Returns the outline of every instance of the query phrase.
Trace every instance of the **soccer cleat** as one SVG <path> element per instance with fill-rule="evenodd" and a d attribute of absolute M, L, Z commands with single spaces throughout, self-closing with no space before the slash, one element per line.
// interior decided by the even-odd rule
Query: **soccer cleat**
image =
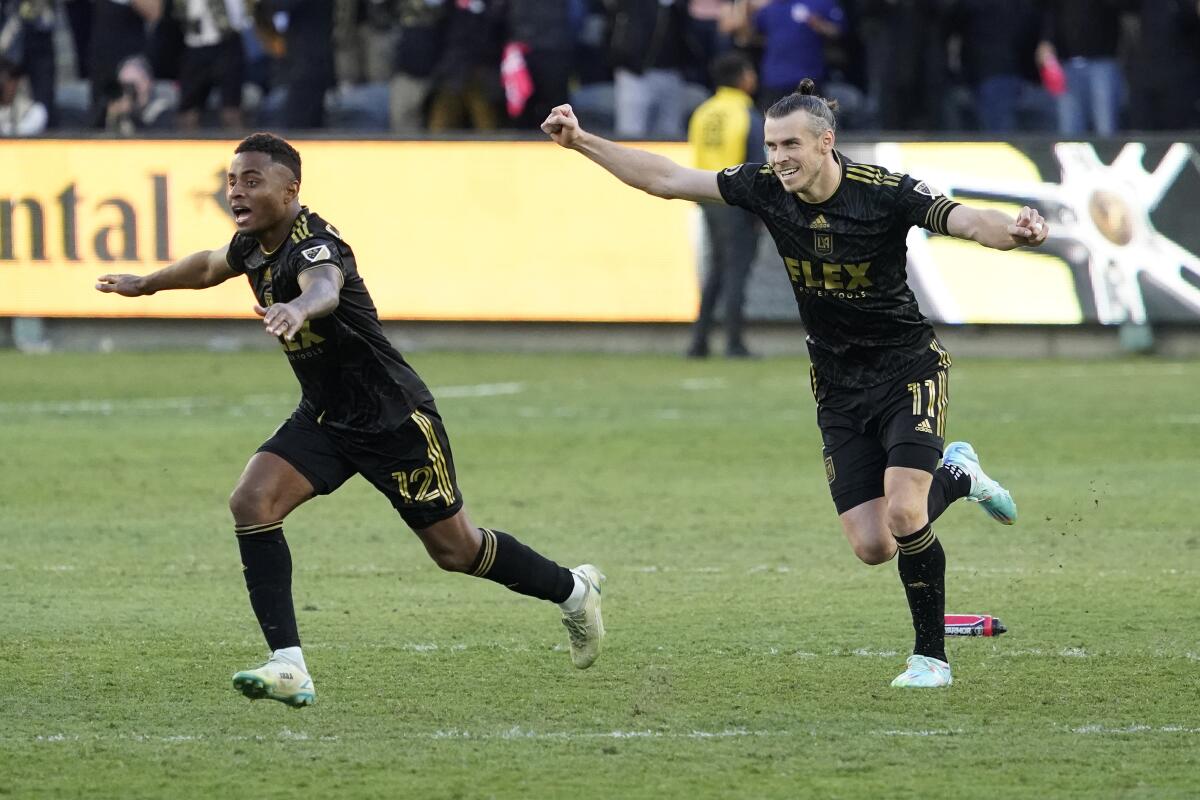
<path fill-rule="evenodd" d="M 587 589 L 582 608 L 575 612 L 563 612 L 562 622 L 568 632 L 572 662 L 576 668 L 585 669 L 591 666 L 598 656 L 601 642 L 605 634 L 601 613 L 601 585 L 607 579 L 594 565 L 584 564 L 572 570 L 572 573 L 584 580 Z"/>
<path fill-rule="evenodd" d="M 250 699 L 272 699 L 296 708 L 315 704 L 315 690 L 312 679 L 304 669 L 284 659 L 272 655 L 266 663 L 255 669 L 241 671 L 233 675 L 234 688 Z"/>
<path fill-rule="evenodd" d="M 931 657 L 920 655 L 912 655 L 906 661 L 907 669 L 891 682 L 891 686 L 909 688 L 935 688 L 948 686 L 952 684 L 952 679 L 950 665 L 946 662 Z"/>
<path fill-rule="evenodd" d="M 985 474 L 980 465 L 978 455 L 968 442 L 952 442 L 944 449 L 943 464 L 958 466 L 971 476 L 971 490 L 965 499 L 979 504 L 992 518 L 1006 525 L 1013 525 L 1017 519 L 1017 507 L 1009 491 Z"/>

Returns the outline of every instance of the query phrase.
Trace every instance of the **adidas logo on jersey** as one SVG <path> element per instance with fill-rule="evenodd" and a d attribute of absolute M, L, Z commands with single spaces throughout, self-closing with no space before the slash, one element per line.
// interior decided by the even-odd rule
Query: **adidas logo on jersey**
<path fill-rule="evenodd" d="M 930 434 L 934 433 L 928 419 L 922 419 L 920 423 L 915 426 L 915 431 Z"/>
<path fill-rule="evenodd" d="M 830 226 L 823 214 L 819 214 L 810 224 L 810 228 L 816 230 L 826 230 L 830 228 Z"/>

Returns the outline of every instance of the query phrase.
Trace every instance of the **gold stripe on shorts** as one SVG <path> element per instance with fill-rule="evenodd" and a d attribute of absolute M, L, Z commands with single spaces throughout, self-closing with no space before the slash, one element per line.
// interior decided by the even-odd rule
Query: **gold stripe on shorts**
<path fill-rule="evenodd" d="M 455 502 L 455 494 L 449 474 L 446 460 L 432 422 L 419 411 L 414 411 L 412 417 L 425 436 L 428 444 L 427 454 L 435 472 L 440 492 L 448 507 Z"/>

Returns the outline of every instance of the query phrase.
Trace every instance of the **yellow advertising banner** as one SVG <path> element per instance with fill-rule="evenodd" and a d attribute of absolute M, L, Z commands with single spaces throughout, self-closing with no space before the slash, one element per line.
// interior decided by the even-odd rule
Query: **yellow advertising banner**
<path fill-rule="evenodd" d="M 337 227 L 354 250 L 359 267 L 382 317 L 392 319 L 596 321 L 691 321 L 699 302 L 692 234 L 693 204 L 663 201 L 629 189 L 585 159 L 547 142 L 373 142 L 295 141 L 304 161 L 301 201 Z M 94 291 L 95 277 L 105 273 L 148 273 L 188 253 L 226 244 L 235 230 L 223 201 L 226 171 L 236 142 L 188 141 L 16 141 L 0 145 L 0 316 L 173 317 L 250 317 L 253 297 L 241 278 L 205 291 L 174 291 L 132 300 Z M 661 144 L 648 147 L 681 162 L 689 158 L 685 144 Z"/>

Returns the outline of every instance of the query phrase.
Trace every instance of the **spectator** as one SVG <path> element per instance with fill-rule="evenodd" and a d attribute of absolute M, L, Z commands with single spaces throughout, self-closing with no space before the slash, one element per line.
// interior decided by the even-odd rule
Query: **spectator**
<path fill-rule="evenodd" d="M 709 258 L 708 270 L 703 284 L 699 312 L 693 328 L 688 357 L 703 358 L 709 356 L 709 338 L 718 301 L 724 299 L 723 323 L 726 340 L 726 355 L 731 358 L 752 357 L 743 339 L 745 287 L 756 252 L 759 226 L 756 216 L 741 208 L 723 203 L 702 203 L 701 207 L 706 229 Z M 750 59 L 740 52 L 732 51 L 717 57 L 712 66 L 713 80 L 717 86 L 715 94 L 696 109 L 690 119 L 688 136 L 693 152 L 693 165 L 698 169 L 716 171 L 763 158 L 763 120 L 754 103 L 757 75 Z"/>
<path fill-rule="evenodd" d="M 634 138 L 649 136 L 680 138 L 684 132 L 684 71 L 695 51 L 687 32 L 688 24 L 686 0 L 608 0 L 607 6 L 611 21 L 610 58 L 614 68 L 616 133 L 620 136 Z"/>
<path fill-rule="evenodd" d="M 118 81 L 122 91 L 120 96 L 110 102 L 106 110 L 106 129 L 123 136 L 131 137 L 150 129 L 163 129 L 174 127 L 174 118 L 169 112 L 175 103 L 172 94 L 161 82 L 156 82 L 148 59 L 141 54 L 125 59 L 118 71 Z"/>
<path fill-rule="evenodd" d="M 92 112 L 92 126 L 103 128 L 107 125 L 109 105 L 121 98 L 123 91 L 118 78 L 118 71 L 127 58 L 143 53 L 147 45 L 147 27 L 161 17 L 162 0 L 97 0 L 93 12 L 90 43 L 89 42 Z"/>
<path fill-rule="evenodd" d="M 504 8 L 499 0 L 456 0 L 450 12 L 444 49 L 433 77 L 433 96 L 430 111 L 429 129 L 435 133 L 467 127 L 482 131 L 496 130 L 500 122 L 499 109 L 501 94 L 499 71 L 504 29 Z"/>
<path fill-rule="evenodd" d="M 0 57 L 0 137 L 16 137 L 37 136 L 44 132 L 47 125 L 48 113 L 44 105 L 33 98 L 19 65 Z"/>
<path fill-rule="evenodd" d="M 1045 0 L 1043 34 L 1037 49 L 1038 65 L 1054 61 L 1061 63 L 1066 76 L 1066 92 L 1058 97 L 1059 133 L 1066 135 L 1076 135 L 1091 132 L 1108 137 L 1116 132 L 1124 86 L 1118 59 L 1121 9 L 1127 0 Z"/>
<path fill-rule="evenodd" d="M 0 55 L 17 63 L 26 81 L 33 100 L 42 105 L 47 114 L 46 127 L 54 127 L 56 123 L 55 106 L 56 67 L 53 35 L 56 23 L 56 12 L 54 0 L 0 0 L 0 23 L 4 27 L 0 32 Z"/>
<path fill-rule="evenodd" d="M 276 29 L 282 32 L 284 53 L 282 65 L 286 95 L 283 106 L 282 123 L 290 130 L 322 128 L 325 122 L 325 92 L 334 85 L 334 68 L 332 35 L 333 17 L 333 0 L 262 0 L 259 6 L 264 12 L 272 15 Z"/>
<path fill-rule="evenodd" d="M 219 90 L 221 123 L 224 128 L 242 128 L 242 90 L 246 75 L 246 64 L 242 36 L 250 22 L 244 0 L 173 0 L 175 13 L 183 29 L 183 48 L 179 70 L 179 127 L 188 130 L 198 129 L 201 115 L 213 90 Z"/>
<path fill-rule="evenodd" d="M 391 131 L 415 136 L 425 128 L 425 109 L 431 85 L 431 76 L 436 66 L 444 35 L 444 23 L 449 9 L 445 0 L 397 0 L 394 12 L 398 22 L 398 34 L 389 91 L 389 108 Z"/>
<path fill-rule="evenodd" d="M 337 81 L 340 86 L 358 85 L 363 83 L 384 84 L 390 79 L 398 31 L 396 26 L 393 0 L 335 0 L 333 31 Z"/>
<path fill-rule="evenodd" d="M 685 77 L 688 82 L 695 83 L 713 89 L 715 85 L 709 68 L 718 56 L 731 49 L 734 45 L 729 36 L 720 29 L 720 21 L 723 11 L 729 4 L 729 0 L 688 0 L 688 25 L 691 39 L 697 49 Z"/>
<path fill-rule="evenodd" d="M 857 0 L 866 69 L 867 103 L 876 126 L 884 130 L 930 130 L 942 127 L 947 68 L 945 18 L 946 7 L 955 0 Z"/>
<path fill-rule="evenodd" d="M 989 133 L 1009 133 L 1021 130 L 1053 130 L 1054 125 L 1047 120 L 1053 117 L 1052 99 L 1037 83 L 1037 72 L 1034 54 L 1039 35 L 1040 15 L 1034 0 L 957 0 L 949 16 L 949 30 L 958 38 L 963 74 L 973 91 L 978 128 Z"/>
<path fill-rule="evenodd" d="M 754 0 L 737 0 L 725 27 L 756 32 L 764 38 L 764 44 L 760 72 L 760 107 L 767 108 L 783 97 L 795 91 L 801 80 L 811 78 L 820 85 L 828 77 L 824 49 L 826 41 L 839 38 L 844 30 L 844 13 L 835 0 L 769 0 L 765 4 Z"/>
<path fill-rule="evenodd" d="M 1136 127 L 1151 130 L 1179 130 L 1200 128 L 1200 4 L 1194 0 L 1141 0 L 1141 21 L 1137 52 L 1135 58 L 1133 108 Z"/>
<path fill-rule="evenodd" d="M 532 131 L 536 130 L 550 108 L 568 98 L 568 86 L 573 67 L 574 27 L 572 17 L 573 0 L 508 0 L 508 40 L 526 46 L 523 55 L 534 90 L 514 122 L 519 129 Z"/>

